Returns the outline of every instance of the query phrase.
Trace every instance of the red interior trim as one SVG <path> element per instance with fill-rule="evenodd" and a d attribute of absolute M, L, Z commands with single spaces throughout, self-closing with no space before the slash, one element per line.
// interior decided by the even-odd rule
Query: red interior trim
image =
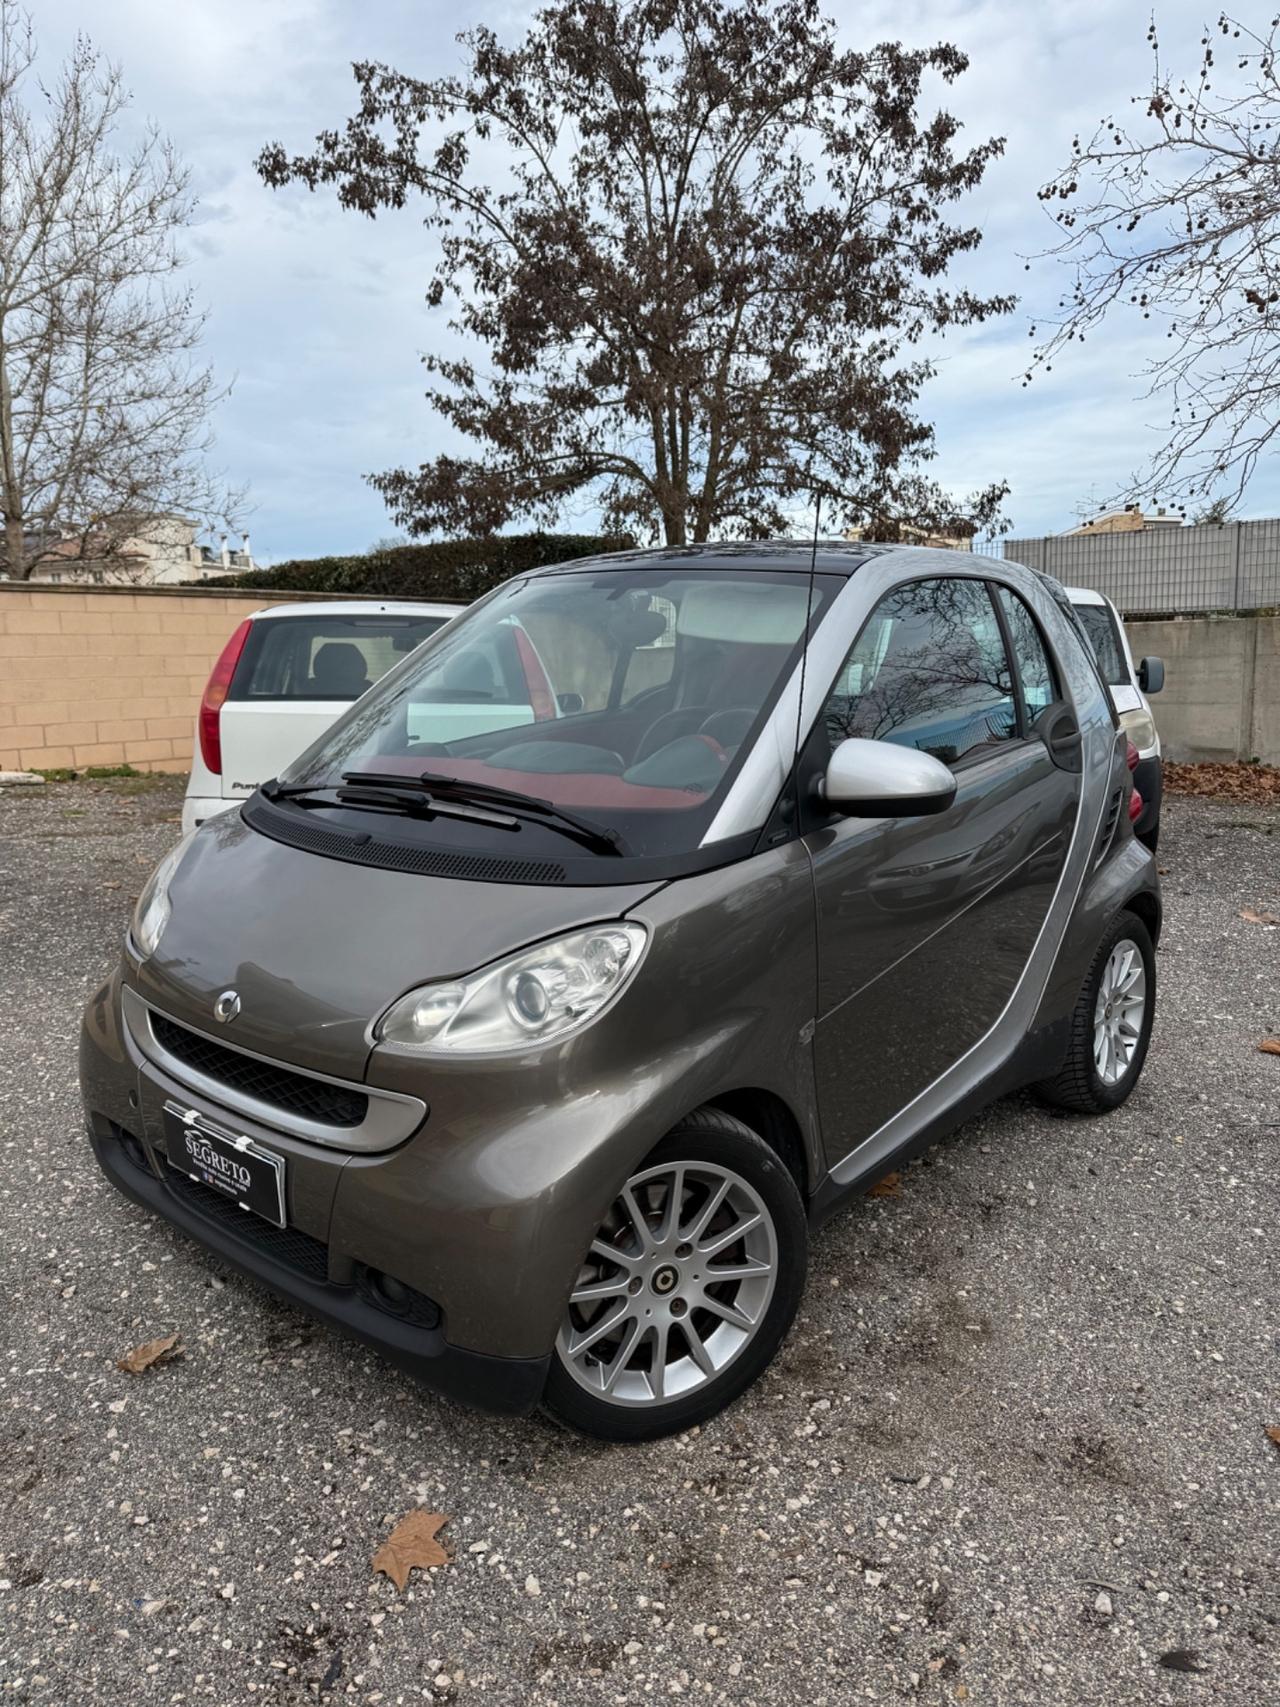
<path fill-rule="evenodd" d="M 369 756 L 362 769 L 416 775 L 428 771 L 507 788 L 567 806 L 597 806 L 636 810 L 689 810 L 704 804 L 708 793 L 628 783 L 618 775 L 590 773 L 546 773 L 494 767 L 481 760 L 471 760 L 449 757 L 416 757 L 400 756 Z"/>

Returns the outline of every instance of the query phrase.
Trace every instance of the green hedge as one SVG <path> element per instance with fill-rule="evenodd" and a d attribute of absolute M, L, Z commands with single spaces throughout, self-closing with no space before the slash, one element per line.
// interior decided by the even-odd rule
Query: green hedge
<path fill-rule="evenodd" d="M 623 536 L 531 534 L 412 544 L 376 549 L 364 554 L 289 561 L 275 566 L 218 579 L 216 586 L 254 590 L 322 592 L 339 595 L 470 601 L 514 575 L 546 565 L 630 547 L 634 542 Z M 209 587 L 208 580 L 188 584 Z"/>

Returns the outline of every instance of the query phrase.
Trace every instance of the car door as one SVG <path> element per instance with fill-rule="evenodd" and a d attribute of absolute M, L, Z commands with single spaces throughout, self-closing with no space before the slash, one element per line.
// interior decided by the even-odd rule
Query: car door
<path fill-rule="evenodd" d="M 1033 614 L 1017 595 L 977 577 L 945 576 L 906 581 L 880 599 L 843 664 L 813 735 L 820 762 L 843 737 L 856 735 L 917 747 L 948 763 L 956 778 L 955 802 L 939 815 L 901 819 L 828 818 L 807 829 L 817 913 L 818 977 L 815 1065 L 824 1137 L 831 1165 L 847 1156 L 938 1078 L 990 1029 L 1014 992 L 1048 910 L 1071 840 L 1081 783 L 1079 731 Z"/>

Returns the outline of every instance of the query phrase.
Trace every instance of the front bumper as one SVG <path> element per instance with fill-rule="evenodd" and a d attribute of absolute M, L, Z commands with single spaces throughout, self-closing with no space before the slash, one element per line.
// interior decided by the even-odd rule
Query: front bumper
<path fill-rule="evenodd" d="M 90 1000 L 81 1034 L 80 1074 L 89 1140 L 102 1171 L 116 1188 L 292 1303 L 379 1350 L 387 1359 L 438 1392 L 488 1410 L 520 1415 L 539 1402 L 551 1355 L 519 1355 L 538 1346 L 503 1344 L 503 1328 L 519 1315 L 507 1285 L 504 1314 L 497 1313 L 487 1293 L 495 1278 L 473 1251 L 469 1265 L 438 1262 L 442 1240 L 425 1204 L 419 1225 L 420 1268 L 412 1268 L 392 1238 L 344 1230 L 336 1207 L 344 1174 L 354 1158 L 305 1143 L 210 1102 L 174 1080 L 140 1055 L 121 1017 L 121 980 L 118 973 Z M 188 1105 L 194 1100 L 219 1120 L 285 1156 L 289 1225 L 283 1231 L 175 1173 L 163 1158 L 163 1105 L 174 1098 Z M 468 1330 L 463 1300 L 468 1294 L 482 1299 L 489 1348 L 456 1343 L 449 1335 L 451 1315 Z M 391 1311 L 378 1299 L 377 1276 L 384 1269 L 415 1292 L 408 1311 Z M 412 1142 L 387 1157 L 403 1167 Z M 361 1178 L 351 1176 L 352 1193 L 361 1197 Z"/>
<path fill-rule="evenodd" d="M 1163 789 L 1163 769 L 1161 756 L 1156 753 L 1144 758 L 1140 758 L 1134 772 L 1134 784 L 1142 797 L 1143 809 L 1134 826 L 1135 834 L 1141 836 L 1151 832 L 1158 825 L 1161 812 Z"/>
<path fill-rule="evenodd" d="M 497 1413 L 525 1414 L 537 1404 L 545 1384 L 550 1357 L 521 1359 L 494 1357 L 450 1345 L 441 1330 L 395 1319 L 367 1300 L 355 1286 L 345 1287 L 298 1273 L 257 1246 L 184 1204 L 149 1168 L 132 1159 L 129 1146 L 103 1122 L 93 1122 L 88 1130 L 94 1154 L 106 1177 L 118 1190 L 215 1252 L 218 1257 L 302 1309 L 377 1349 L 387 1360 L 445 1396 Z"/>

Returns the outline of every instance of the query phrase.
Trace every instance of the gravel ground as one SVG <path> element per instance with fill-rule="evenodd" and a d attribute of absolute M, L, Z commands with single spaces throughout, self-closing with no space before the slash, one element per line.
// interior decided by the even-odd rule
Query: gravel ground
<path fill-rule="evenodd" d="M 671 1696 L 735 1703 L 1167 1703 L 1270 1707 L 1280 1692 L 1280 1452 L 1263 1430 L 1280 1422 L 1279 1062 L 1254 1046 L 1280 1019 L 1280 934 L 1239 920 L 1242 906 L 1280 910 L 1280 811 L 1175 799 L 1166 806 L 1161 1012 L 1145 1079 L 1123 1111 L 1097 1122 L 1052 1117 L 1021 1098 L 1002 1103 L 905 1171 L 899 1195 L 860 1200 L 817 1238 L 807 1304 L 776 1368 L 738 1407 L 701 1431 L 653 1446 L 604 1450 L 532 1421 L 493 1420 L 451 1407 L 235 1276 L 115 1194 L 97 1174 L 81 1131 L 73 1058 L 81 1002 L 112 960 L 133 892 L 176 832 L 176 782 L 57 785 L 0 797 L 0 954 L 6 1022 L 0 1044 L 0 1247 L 6 1311 L 0 1501 L 0 1689 L 19 1699 L 54 1703 L 359 1702 L 632 1703 Z M 445 1514 L 453 1562 L 397 1592 L 369 1563 L 393 1523 L 418 1503 Z M 135 1343 L 178 1328 L 184 1359 L 132 1379 L 114 1361 Z M 1168 1669 L 1188 1649 L 1198 1672 Z"/>

